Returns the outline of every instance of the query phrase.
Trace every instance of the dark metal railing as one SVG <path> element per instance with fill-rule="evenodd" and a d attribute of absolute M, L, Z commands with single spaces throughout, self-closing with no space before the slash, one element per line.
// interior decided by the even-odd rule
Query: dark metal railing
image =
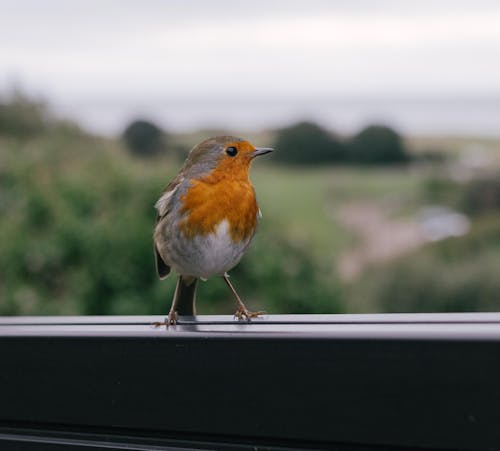
<path fill-rule="evenodd" d="M 177 326 L 168 329 L 150 326 L 162 317 L 0 317 L 0 449 L 76 449 L 84 447 L 115 449 L 171 449 L 180 448 L 203 449 L 336 449 L 340 450 L 391 449 L 500 449 L 500 313 L 477 314 L 325 315 L 274 315 L 243 324 L 225 316 L 183 317 Z"/>

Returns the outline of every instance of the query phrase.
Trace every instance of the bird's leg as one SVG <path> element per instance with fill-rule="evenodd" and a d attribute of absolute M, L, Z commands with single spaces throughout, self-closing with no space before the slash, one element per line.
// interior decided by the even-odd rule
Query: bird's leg
<path fill-rule="evenodd" d="M 167 328 L 171 325 L 176 325 L 178 317 L 177 310 L 177 305 L 179 297 L 179 293 L 181 281 L 181 277 L 179 275 L 177 282 L 170 310 L 167 316 L 163 322 L 155 322 L 151 324 L 155 327 L 166 326 Z"/>
<path fill-rule="evenodd" d="M 248 310 L 229 280 L 229 275 L 224 273 L 223 278 L 226 283 L 234 296 L 238 306 L 238 308 L 234 315 L 238 320 L 246 319 L 247 321 L 251 321 L 251 319 L 265 314 L 265 312 L 261 311 L 253 312 Z"/>

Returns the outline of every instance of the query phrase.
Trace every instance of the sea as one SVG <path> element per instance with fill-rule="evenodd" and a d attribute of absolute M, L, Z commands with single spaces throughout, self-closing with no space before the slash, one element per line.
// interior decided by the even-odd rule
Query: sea
<path fill-rule="evenodd" d="M 92 132 L 107 135 L 119 135 L 132 120 L 143 119 L 153 121 L 167 131 L 183 133 L 205 129 L 248 132 L 269 130 L 284 127 L 300 121 L 312 121 L 340 135 L 347 135 L 355 133 L 365 126 L 375 124 L 388 125 L 405 135 L 447 135 L 500 137 L 500 96 L 483 95 L 479 97 L 441 97 L 437 96 L 389 97 L 320 97 L 295 99 L 291 98 L 253 98 L 245 97 L 190 99 L 157 97 L 131 100 L 124 98 L 93 98 L 56 102 L 52 105 L 58 115 L 73 119 Z"/>

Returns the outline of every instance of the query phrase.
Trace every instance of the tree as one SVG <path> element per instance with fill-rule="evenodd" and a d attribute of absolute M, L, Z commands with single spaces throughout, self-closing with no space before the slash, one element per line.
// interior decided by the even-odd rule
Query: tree
<path fill-rule="evenodd" d="M 365 128 L 352 138 L 348 146 L 348 158 L 352 163 L 359 164 L 383 164 L 402 163 L 408 161 L 409 157 L 405 149 L 401 138 L 399 134 L 391 128 L 384 126 L 373 125 Z"/>
<path fill-rule="evenodd" d="M 279 130 L 274 146 L 277 150 L 273 159 L 292 164 L 315 164 L 329 162 L 340 162 L 344 157 L 344 148 L 342 143 L 325 130 L 316 124 L 309 122 L 301 122 L 289 127 Z"/>
<path fill-rule="evenodd" d="M 161 153 L 165 148 L 166 137 L 164 132 L 155 124 L 146 120 L 135 120 L 128 125 L 124 131 L 122 136 L 130 152 L 135 155 L 140 156 L 152 156 Z"/>

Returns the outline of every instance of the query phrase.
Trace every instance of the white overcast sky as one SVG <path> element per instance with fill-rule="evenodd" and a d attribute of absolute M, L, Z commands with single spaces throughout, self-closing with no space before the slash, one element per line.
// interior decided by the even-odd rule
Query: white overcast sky
<path fill-rule="evenodd" d="M 205 113 L 210 124 L 211 106 L 223 104 L 253 105 L 255 115 L 260 110 L 254 105 L 293 102 L 309 104 L 331 98 L 390 98 L 423 96 L 427 98 L 500 98 L 500 1 L 420 0 L 381 1 L 373 0 L 249 0 L 115 0 L 0 0 L 0 92 L 15 86 L 44 96 L 57 108 L 73 114 L 98 129 L 100 119 L 104 122 L 102 129 L 117 127 L 120 120 L 137 113 L 163 116 L 160 120 L 187 127 L 200 125 Z M 205 104 L 204 113 L 197 109 L 190 117 L 189 105 Z M 224 112 L 220 108 L 213 116 L 224 122 Z M 173 117 L 175 110 L 167 105 L 177 105 L 179 116 Z M 121 114 L 114 120 L 108 116 L 119 110 Z M 235 117 L 228 108 L 228 124 Z M 199 119 L 190 124 L 191 116 Z"/>

